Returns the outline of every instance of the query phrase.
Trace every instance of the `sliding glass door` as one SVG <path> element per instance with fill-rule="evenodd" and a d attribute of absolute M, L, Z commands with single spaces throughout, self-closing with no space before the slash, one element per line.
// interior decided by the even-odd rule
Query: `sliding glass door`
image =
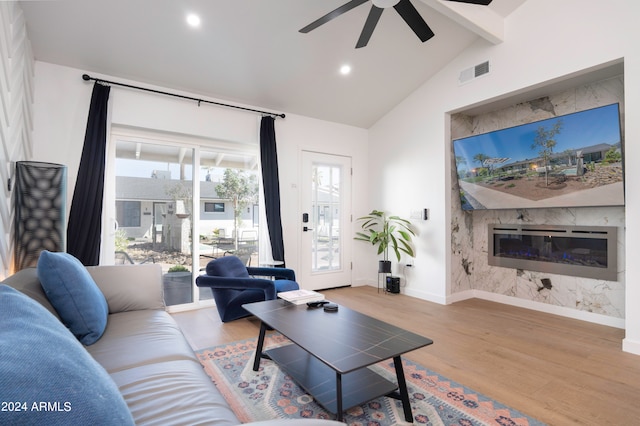
<path fill-rule="evenodd" d="M 165 303 L 169 306 L 192 303 L 194 299 L 193 282 L 195 272 L 193 258 L 194 251 L 193 238 L 194 215 L 193 200 L 194 148 L 189 148 L 120 139 L 115 140 L 115 216 L 114 259 L 116 264 L 156 263 L 162 266 Z"/>
<path fill-rule="evenodd" d="M 212 303 L 212 295 L 209 289 L 200 289 L 195 286 L 195 278 L 204 271 L 207 263 L 220 256 L 233 255 L 240 257 L 247 265 L 258 265 L 258 247 L 258 170 L 257 153 L 250 149 L 239 150 L 229 146 L 207 146 L 159 137 L 155 139 L 115 131 L 111 140 L 107 180 L 107 205 L 106 222 L 102 263 L 129 264 L 157 263 L 162 266 L 165 303 L 171 307 L 186 307 Z"/>
<path fill-rule="evenodd" d="M 200 261 L 203 266 L 210 260 L 224 255 L 237 255 L 248 266 L 257 266 L 258 262 L 259 225 L 258 216 L 258 166 L 256 154 L 249 152 L 225 152 L 221 150 L 214 151 L 204 148 L 200 152 L 200 176 L 205 178 L 200 183 Z"/>

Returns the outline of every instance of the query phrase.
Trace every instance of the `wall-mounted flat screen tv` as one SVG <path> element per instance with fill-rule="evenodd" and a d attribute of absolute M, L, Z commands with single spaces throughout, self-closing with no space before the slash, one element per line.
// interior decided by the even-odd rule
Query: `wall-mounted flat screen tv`
<path fill-rule="evenodd" d="M 618 103 L 513 127 L 453 140 L 453 150 L 463 210 L 612 206 L 624 206 L 624 187 L 623 152 L 619 108 Z"/>

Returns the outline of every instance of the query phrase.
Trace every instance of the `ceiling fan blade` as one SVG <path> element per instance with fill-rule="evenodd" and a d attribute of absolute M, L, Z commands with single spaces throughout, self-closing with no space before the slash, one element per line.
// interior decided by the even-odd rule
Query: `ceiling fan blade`
<path fill-rule="evenodd" d="M 396 10 L 423 43 L 434 36 L 434 32 L 430 28 L 409 0 L 402 0 L 394 6 Z"/>
<path fill-rule="evenodd" d="M 380 18 L 384 8 L 379 8 L 375 6 L 372 6 L 362 31 L 355 48 L 365 47 L 368 43 L 377 24 Z"/>
<path fill-rule="evenodd" d="M 487 6 L 493 1 L 491 0 L 450 0 L 448 1 L 452 1 L 464 3 L 482 5 Z"/>
<path fill-rule="evenodd" d="M 299 30 L 299 32 L 303 33 L 307 33 L 326 23 L 335 18 L 368 1 L 369 0 L 352 0 L 347 3 L 341 6 L 318 19 L 310 24 Z"/>

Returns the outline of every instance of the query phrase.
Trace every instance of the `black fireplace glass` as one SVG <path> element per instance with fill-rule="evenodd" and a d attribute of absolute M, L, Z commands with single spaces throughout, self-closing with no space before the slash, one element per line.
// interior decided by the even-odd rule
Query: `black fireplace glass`
<path fill-rule="evenodd" d="M 609 226 L 561 225 L 511 224 L 488 224 L 488 265 L 547 273 L 614 281 L 618 280 L 617 247 L 617 238 L 618 228 Z"/>
<path fill-rule="evenodd" d="M 602 268 L 608 268 L 607 240 L 602 238 L 550 236 L 546 235 L 530 235 L 500 234 L 494 234 L 493 255 L 497 257 L 545 262 Z"/>

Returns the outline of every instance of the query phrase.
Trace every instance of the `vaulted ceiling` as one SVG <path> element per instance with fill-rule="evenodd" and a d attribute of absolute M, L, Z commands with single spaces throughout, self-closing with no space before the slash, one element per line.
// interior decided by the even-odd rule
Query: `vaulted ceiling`
<path fill-rule="evenodd" d="M 495 0 L 488 6 L 457 3 L 446 0 L 412 0 L 413 5 L 436 35 L 423 44 L 393 9 L 385 9 L 366 47 L 355 49 L 356 44 L 370 10 L 370 4 L 361 5 L 306 34 L 300 33 L 300 29 L 347 2 L 343 0 L 60 0 L 20 2 L 36 60 L 77 68 L 81 70 L 192 93 L 200 97 L 210 97 L 278 112 L 291 113 L 368 128 L 477 39 L 496 44 L 504 40 L 504 19 L 526 0 Z M 202 19 L 198 28 L 187 26 L 186 15 L 196 13 Z M 344 64 L 351 67 L 350 75 L 342 75 L 339 70 Z"/>

